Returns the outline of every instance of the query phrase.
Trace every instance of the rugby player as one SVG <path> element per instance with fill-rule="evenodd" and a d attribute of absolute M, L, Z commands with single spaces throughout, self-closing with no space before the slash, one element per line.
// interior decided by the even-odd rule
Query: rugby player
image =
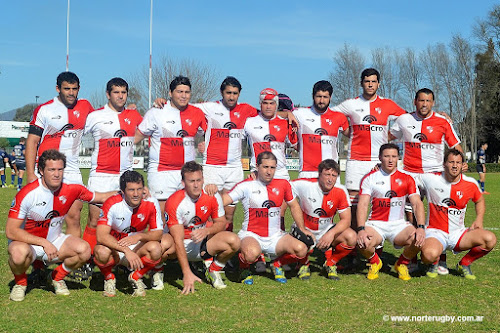
<path fill-rule="evenodd" d="M 425 188 L 428 202 L 428 211 L 426 235 L 426 240 L 422 250 L 422 261 L 430 265 L 427 276 L 434 278 L 438 276 L 438 261 L 442 252 L 447 250 L 458 252 L 470 250 L 457 265 L 457 270 L 464 278 L 475 280 L 476 276 L 472 273 L 470 266 L 473 262 L 489 253 L 495 246 L 497 240 L 494 233 L 483 228 L 483 221 L 485 210 L 485 202 L 477 183 L 473 178 L 463 175 L 462 170 L 464 159 L 463 153 L 457 149 L 450 149 L 444 155 L 444 172 L 440 174 L 425 173 L 420 177 Z M 467 204 L 471 200 L 475 205 L 476 217 L 469 228 L 465 227 L 464 222 Z"/>
<path fill-rule="evenodd" d="M 380 169 L 371 172 L 362 179 L 357 213 L 358 227 L 358 236 L 357 241 L 361 254 L 369 260 L 370 266 L 367 278 L 371 280 L 378 278 L 378 273 L 382 266 L 382 262 L 375 251 L 376 247 L 383 244 L 386 239 L 398 247 L 404 247 L 404 250 L 394 267 L 400 279 L 406 281 L 411 279 L 407 266 L 412 258 L 418 253 L 425 240 L 425 213 L 418 189 L 413 178 L 409 175 L 397 170 L 397 165 L 399 154 L 398 146 L 388 142 L 380 147 L 379 158 L 381 162 Z M 416 216 L 417 228 L 405 220 L 404 206 L 408 197 Z M 371 212 L 367 221 L 367 212 L 371 200 Z"/>
<path fill-rule="evenodd" d="M 63 182 L 64 169 L 66 165 L 66 159 L 64 154 L 54 149 L 48 149 L 43 152 L 38 161 L 38 170 L 41 178 L 25 186 L 17 194 L 10 209 L 6 225 L 6 235 L 9 241 L 8 249 L 9 257 L 9 265 L 14 275 L 15 283 L 9 298 L 14 301 L 20 301 L 24 299 L 27 286 L 27 279 L 26 270 L 36 259 L 41 260 L 46 264 L 62 262 L 48 277 L 49 283 L 54 287 L 56 295 L 69 295 L 69 291 L 63 279 L 73 270 L 83 265 L 90 257 L 90 247 L 87 242 L 73 235 L 62 233 L 62 225 L 66 215 L 76 199 L 88 202 L 102 202 L 116 192 L 100 193 L 90 191 L 80 184 L 68 184 Z"/>
<path fill-rule="evenodd" d="M 171 234 L 175 242 L 176 255 L 182 270 L 184 287 L 181 294 L 194 293 L 195 289 L 194 283 L 202 281 L 190 270 L 189 261 L 199 261 L 204 260 L 207 267 L 205 274 L 208 281 L 217 289 L 224 289 L 226 286 L 220 275 L 226 263 L 240 248 L 240 241 L 236 234 L 225 230 L 227 222 L 225 218 L 222 199 L 217 192 L 214 197 L 207 195 L 203 190 L 203 170 L 202 166 L 191 160 L 183 166 L 181 172 L 183 189 L 176 192 L 169 198 L 166 204 L 166 220 Z M 213 221 L 212 225 L 207 224 L 209 217 Z"/>
<path fill-rule="evenodd" d="M 15 163 L 17 170 L 17 190 L 20 190 L 22 186 L 24 174 L 26 169 L 25 152 L 25 148 L 26 138 L 22 137 L 21 137 L 19 141 L 19 144 L 15 145 L 14 148 L 13 152 L 15 156 Z"/>
<path fill-rule="evenodd" d="M 142 175 L 136 171 L 127 170 L 119 177 L 119 185 L 121 192 L 105 201 L 102 209 L 103 213 L 98 222 L 97 231 L 97 244 L 94 251 L 94 260 L 104 276 L 104 289 L 103 296 L 112 297 L 116 295 L 116 279 L 112 271 L 113 267 L 118 264 L 126 266 L 134 272 L 129 273 L 128 280 L 134 289 L 133 296 L 146 296 L 146 287 L 141 278 L 161 260 L 161 247 L 159 241 L 162 235 L 163 225 L 160 208 L 157 200 L 153 196 L 143 200 L 144 186 L 144 180 Z"/>
<path fill-rule="evenodd" d="M 477 152 L 477 159 L 476 170 L 479 174 L 479 178 L 478 182 L 483 193 L 484 194 L 489 194 L 489 192 L 485 191 L 486 161 L 486 156 L 485 152 L 488 148 L 488 143 L 484 142 L 483 142 Z"/>

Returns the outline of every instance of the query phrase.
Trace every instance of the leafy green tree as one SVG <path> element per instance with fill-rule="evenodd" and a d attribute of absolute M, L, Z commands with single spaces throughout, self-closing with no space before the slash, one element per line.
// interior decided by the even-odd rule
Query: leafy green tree
<path fill-rule="evenodd" d="M 16 121 L 25 122 L 30 121 L 32 116 L 33 112 L 37 106 L 37 104 L 33 103 L 29 103 L 31 104 L 27 104 L 22 107 L 21 107 L 16 110 L 16 114 L 13 120 Z"/>

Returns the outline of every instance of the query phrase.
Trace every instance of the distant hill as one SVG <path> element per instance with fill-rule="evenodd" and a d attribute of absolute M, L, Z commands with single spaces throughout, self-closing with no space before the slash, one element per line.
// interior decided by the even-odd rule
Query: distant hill
<path fill-rule="evenodd" d="M 1 113 L 0 114 L 0 121 L 12 121 L 14 118 L 16 114 L 17 109 L 13 109 L 13 110 Z"/>

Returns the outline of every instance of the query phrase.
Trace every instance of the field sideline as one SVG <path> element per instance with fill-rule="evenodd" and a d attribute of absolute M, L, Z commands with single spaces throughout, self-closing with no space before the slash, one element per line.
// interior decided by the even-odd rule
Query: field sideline
<path fill-rule="evenodd" d="M 71 293 L 69 297 L 57 297 L 51 292 L 44 289 L 31 289 L 23 302 L 13 302 L 8 299 L 13 278 L 7 263 L 7 243 L 5 235 L 5 223 L 11 201 L 16 193 L 14 189 L 2 188 L 0 198 L 0 306 L 4 309 L 0 315 L 0 332 L 65 332 L 74 331 L 97 332 L 104 331 L 137 332 L 141 331 L 192 332 L 225 331 L 244 332 L 331 331 L 403 331 L 410 332 L 453 331 L 476 331 L 497 332 L 500 327 L 500 253 L 498 244 L 492 252 L 472 265 L 477 280 L 472 281 L 456 276 L 454 268 L 450 275 L 431 280 L 423 273 L 407 282 L 400 281 L 394 271 L 382 273 L 377 281 L 366 280 L 367 268 L 354 274 L 340 275 L 341 281 L 328 281 L 320 271 L 321 261 L 312 258 L 312 276 L 309 282 L 300 281 L 291 273 L 287 284 L 281 285 L 272 280 L 271 274 L 256 277 L 253 287 L 235 283 L 236 277 L 228 274 L 226 281 L 229 287 L 219 292 L 206 283 L 198 284 L 196 294 L 184 296 L 179 293 L 182 282 L 180 270 L 176 264 L 167 265 L 165 291 L 148 290 L 145 298 L 132 298 L 124 275 L 118 277 L 118 295 L 114 298 L 102 298 L 102 276 L 95 273 L 92 282 L 68 283 Z M 499 174 L 487 174 L 486 189 L 493 194 L 485 196 L 487 208 L 484 225 L 500 238 L 500 178 Z M 382 260 L 392 266 L 401 252 L 387 244 Z M 483 316 L 482 321 L 470 322 L 459 321 L 458 316 Z M 235 231 L 240 230 L 243 213 L 239 206 L 235 219 Z M 461 256 L 448 254 L 448 265 L 453 269 Z M 392 316 L 419 316 L 412 322 L 399 322 Z M 474 207 L 470 205 L 465 224 L 470 226 L 474 213 Z M 453 317 L 454 322 L 439 322 L 440 318 L 431 318 L 426 316 L 444 316 Z M 82 222 L 86 220 L 87 208 L 83 207 Z M 291 223 L 291 217 L 287 215 L 287 228 Z M 88 170 L 84 170 L 84 178 L 88 177 Z M 477 178 L 477 173 L 469 173 L 472 177 Z"/>

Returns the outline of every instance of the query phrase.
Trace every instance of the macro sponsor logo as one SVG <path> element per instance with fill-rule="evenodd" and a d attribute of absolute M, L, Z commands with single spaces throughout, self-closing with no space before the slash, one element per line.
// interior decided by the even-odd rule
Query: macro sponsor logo
<path fill-rule="evenodd" d="M 308 137 L 308 141 L 309 143 L 318 144 L 334 145 L 336 142 L 333 138 L 328 137 L 328 136 L 324 138 L 320 136 L 319 138 L 315 136 L 310 136 Z"/>
<path fill-rule="evenodd" d="M 397 196 L 397 193 L 395 191 L 391 190 L 390 190 L 386 192 L 385 195 L 386 198 L 392 198 Z"/>
<path fill-rule="evenodd" d="M 450 198 L 446 198 L 441 201 L 441 202 L 446 205 L 449 206 L 456 206 L 456 202 L 452 199 Z"/>
<path fill-rule="evenodd" d="M 215 138 L 226 138 L 226 139 L 230 138 L 241 139 L 241 133 L 239 132 L 234 132 L 232 133 L 228 131 L 222 130 L 217 130 L 215 136 Z"/>
<path fill-rule="evenodd" d="M 192 217 L 188 223 L 188 227 L 194 227 L 196 225 L 201 223 L 202 221 L 200 217 L 196 216 Z"/>
<path fill-rule="evenodd" d="M 138 231 L 136 227 L 132 226 L 129 226 L 127 227 L 122 230 L 122 233 L 124 233 L 128 234 L 133 232 L 137 232 Z"/>
<path fill-rule="evenodd" d="M 381 132 L 383 131 L 383 126 L 379 125 L 367 125 L 362 124 L 358 125 L 354 125 L 353 128 L 354 130 L 361 131 Z"/>
<path fill-rule="evenodd" d="M 276 141 L 276 137 L 275 136 L 271 134 L 268 134 L 264 136 L 264 140 L 267 141 L 271 142 L 272 141 Z"/>
<path fill-rule="evenodd" d="M 123 147 L 133 146 L 133 142 L 129 140 L 125 141 L 118 141 L 114 139 L 110 139 L 112 140 L 106 140 L 106 144 L 108 148 L 112 148 Z"/>
<path fill-rule="evenodd" d="M 368 115 L 364 117 L 363 118 L 362 120 L 367 122 L 371 124 L 373 122 L 377 121 L 377 118 L 375 116 L 371 115 Z"/>
<path fill-rule="evenodd" d="M 189 140 L 185 141 L 180 138 L 162 138 L 161 142 L 167 146 L 172 147 L 183 147 L 181 146 L 188 147 L 196 145 L 194 144 L 196 143 L 192 140 Z"/>
<path fill-rule="evenodd" d="M 417 133 L 413 136 L 413 140 L 414 139 L 421 141 L 425 141 L 427 140 L 427 136 L 425 134 L 421 133 Z"/>
<path fill-rule="evenodd" d="M 378 206 L 381 207 L 387 208 L 388 207 L 401 207 L 403 204 L 403 202 L 399 200 L 397 201 L 378 201 Z"/>
<path fill-rule="evenodd" d="M 318 208 L 314 210 L 314 213 L 321 217 L 324 216 L 328 215 L 327 214 L 326 211 L 322 208 Z"/>
<path fill-rule="evenodd" d="M 322 128 L 318 128 L 313 132 L 316 134 L 321 136 L 324 135 L 328 135 L 328 131 Z"/>
<path fill-rule="evenodd" d="M 429 149 L 431 150 L 436 148 L 437 147 L 433 144 L 429 143 L 409 142 L 408 145 L 410 148 L 425 149 Z"/>
<path fill-rule="evenodd" d="M 263 202 L 262 207 L 265 208 L 269 208 L 267 209 L 274 207 L 276 207 L 276 205 L 274 201 L 270 200 L 267 200 Z"/>
<path fill-rule="evenodd" d="M 127 132 L 125 131 L 126 130 L 120 129 L 116 131 L 113 136 L 116 137 L 121 138 L 125 136 L 125 137 L 127 136 Z"/>
<path fill-rule="evenodd" d="M 60 214 L 57 210 L 53 210 L 51 211 L 47 214 L 45 218 L 46 220 L 51 219 L 57 217 L 61 216 L 60 215 Z"/>
<path fill-rule="evenodd" d="M 237 125 L 233 122 L 226 122 L 223 127 L 226 129 L 230 129 L 229 130 L 237 128 Z"/>
<path fill-rule="evenodd" d="M 272 211 L 270 212 L 266 210 L 265 211 L 257 210 L 255 215 L 256 215 L 257 218 L 262 218 L 275 217 L 280 215 L 280 211 Z"/>
<path fill-rule="evenodd" d="M 180 130 L 175 134 L 180 137 L 184 137 L 188 136 L 188 132 L 185 130 Z"/>

